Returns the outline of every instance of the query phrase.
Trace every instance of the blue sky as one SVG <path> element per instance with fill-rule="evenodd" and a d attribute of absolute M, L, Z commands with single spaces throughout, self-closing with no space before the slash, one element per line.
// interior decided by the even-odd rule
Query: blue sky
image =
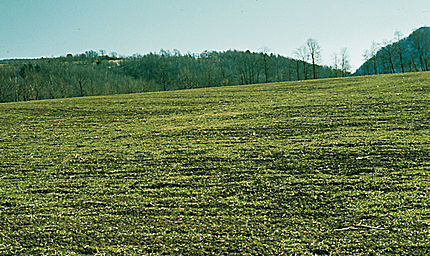
<path fill-rule="evenodd" d="M 348 50 L 353 68 L 357 68 L 362 62 L 362 52 L 371 46 L 372 41 L 381 42 L 386 39 L 392 39 L 396 30 L 406 35 L 420 26 L 430 26 L 430 0 L 226 0 L 39 0 L 0 0 L 0 59 L 11 58 L 60 56 L 69 53 L 79 53 L 89 50 L 104 50 L 127 56 L 135 53 L 144 54 L 150 52 L 157 52 L 161 49 L 177 49 L 184 53 L 189 52 L 201 52 L 205 50 L 226 50 L 231 49 L 260 51 L 265 46 L 272 52 L 287 56 L 293 56 L 295 49 L 299 47 L 309 38 L 317 39 L 322 48 L 322 64 L 331 65 L 333 53 L 345 46 Z"/>

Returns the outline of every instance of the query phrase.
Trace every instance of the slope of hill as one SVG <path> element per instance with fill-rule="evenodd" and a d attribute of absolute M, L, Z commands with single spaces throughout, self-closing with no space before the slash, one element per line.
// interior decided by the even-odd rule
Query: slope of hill
<path fill-rule="evenodd" d="M 7 102 L 84 96 L 107 95 L 126 93 L 173 90 L 243 84 L 252 84 L 266 82 L 305 80 L 311 77 L 310 73 L 312 65 L 306 62 L 271 54 L 237 51 L 215 52 L 206 52 L 196 55 L 183 55 L 178 52 L 161 51 L 160 54 L 135 55 L 127 58 L 119 58 L 111 56 L 101 55 L 94 51 L 89 51 L 75 56 L 70 54 L 65 57 L 53 58 L 46 58 L 35 60 L 5 60 L 5 65 L 0 68 L 0 102 Z M 329 67 L 316 65 L 317 78 L 323 78 L 340 76 L 342 72 Z"/>
<path fill-rule="evenodd" d="M 55 255 L 87 254 L 114 255 L 177 254 L 258 255 L 283 254 L 292 255 L 341 254 L 362 255 L 425 255 L 430 253 L 429 237 L 430 173 L 430 84 L 430 72 L 405 74 L 224 87 L 113 96 L 76 98 L 0 104 L 0 254 Z"/>
<path fill-rule="evenodd" d="M 354 73 L 357 75 L 382 74 L 391 73 L 397 73 L 421 71 L 430 71 L 430 27 L 423 27 L 416 30 L 406 38 L 383 47 L 376 52 L 371 52 L 377 49 L 370 50 L 372 51 L 367 54 L 368 60 Z"/>

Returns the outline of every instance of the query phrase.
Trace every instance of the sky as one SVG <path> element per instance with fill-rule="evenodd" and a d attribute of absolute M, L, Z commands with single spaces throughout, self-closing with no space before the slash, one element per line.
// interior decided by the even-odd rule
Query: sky
<path fill-rule="evenodd" d="M 362 55 L 366 49 L 370 48 L 372 41 L 381 42 L 393 39 L 395 31 L 399 31 L 405 36 L 421 26 L 430 26 L 430 0 L 424 0 L 72 0 L 0 0 L 0 59 L 17 58 L 33 58 L 63 56 L 69 53 L 76 54 L 91 50 L 104 50 L 108 53 L 115 52 L 123 56 L 177 49 L 183 53 L 199 53 L 205 50 L 214 50 L 221 51 L 230 49 L 260 51 L 265 48 L 274 53 L 294 58 L 294 51 L 301 46 L 310 38 L 316 39 L 321 47 L 321 64 L 328 65 L 333 64 L 333 54 L 340 52 L 340 48 L 347 48 L 353 71 L 363 63 Z"/>

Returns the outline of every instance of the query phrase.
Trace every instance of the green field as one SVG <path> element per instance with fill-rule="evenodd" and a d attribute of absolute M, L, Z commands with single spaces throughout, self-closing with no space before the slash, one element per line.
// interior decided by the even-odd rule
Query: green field
<path fill-rule="evenodd" d="M 430 249 L 430 72 L 418 73 L 213 88 L 151 93 L 10 103 L 0 104 L 0 255 L 16 254 L 75 255 L 87 254 L 110 255 L 181 254 L 292 255 L 348 254 L 361 255 L 429 255 Z"/>

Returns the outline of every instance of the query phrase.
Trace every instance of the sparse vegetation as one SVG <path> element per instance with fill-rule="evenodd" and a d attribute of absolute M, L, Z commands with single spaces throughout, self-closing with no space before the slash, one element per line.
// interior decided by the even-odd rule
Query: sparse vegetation
<path fill-rule="evenodd" d="M 307 255 L 341 254 L 360 255 L 429 255 L 430 217 L 429 211 L 430 163 L 429 72 L 402 74 L 212 88 L 99 97 L 88 97 L 0 104 L 0 255 L 35 255 L 39 254 L 74 255 L 95 254 L 119 255 L 166 254 Z"/>

